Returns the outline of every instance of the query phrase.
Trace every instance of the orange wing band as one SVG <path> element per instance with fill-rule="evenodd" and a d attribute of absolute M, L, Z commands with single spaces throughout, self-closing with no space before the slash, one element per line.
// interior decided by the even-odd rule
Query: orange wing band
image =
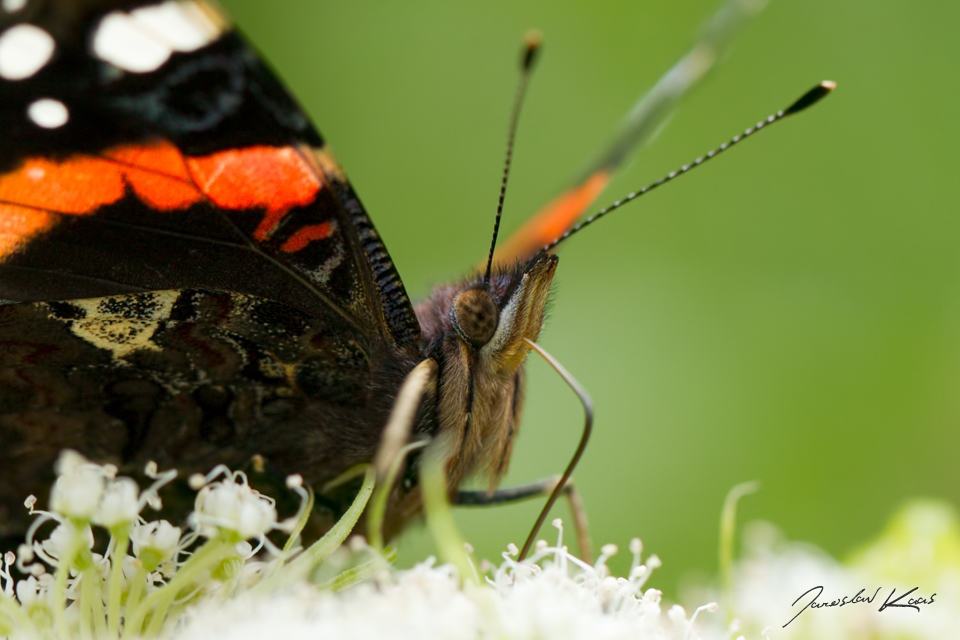
<path fill-rule="evenodd" d="M 564 233 L 581 216 L 603 191 L 610 182 L 610 174 L 604 171 L 597 171 L 580 185 L 566 191 L 545 206 L 506 241 L 499 246 L 495 254 L 495 264 L 506 264 L 529 259 L 538 251 Z"/>
<path fill-rule="evenodd" d="M 0 177 L 0 260 L 25 246 L 32 238 L 54 227 L 62 215 L 94 215 L 101 207 L 120 201 L 130 190 L 145 204 L 158 211 L 182 210 L 205 200 L 225 210 L 263 209 L 265 214 L 252 236 L 259 242 L 268 241 L 292 208 L 311 204 L 324 185 L 296 148 L 257 146 L 223 151 L 206 156 L 185 156 L 169 142 L 117 147 L 97 156 L 75 156 L 59 162 L 43 158 L 30 158 L 18 169 Z M 306 226 L 295 233 L 280 249 L 290 252 L 302 250 L 311 241 L 328 237 L 332 231 L 328 223 Z"/>

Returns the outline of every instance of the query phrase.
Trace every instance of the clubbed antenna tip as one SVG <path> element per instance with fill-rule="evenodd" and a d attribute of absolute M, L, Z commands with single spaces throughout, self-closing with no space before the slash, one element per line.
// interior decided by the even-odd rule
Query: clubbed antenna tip
<path fill-rule="evenodd" d="M 541 47 L 543 38 L 542 33 L 536 29 L 531 29 L 524 35 L 524 48 L 521 66 L 523 71 L 529 70 L 532 66 Z"/>
<path fill-rule="evenodd" d="M 825 80 L 808 91 L 784 111 L 784 115 L 791 115 L 799 112 L 811 106 L 832 92 L 837 86 L 836 82 Z"/>

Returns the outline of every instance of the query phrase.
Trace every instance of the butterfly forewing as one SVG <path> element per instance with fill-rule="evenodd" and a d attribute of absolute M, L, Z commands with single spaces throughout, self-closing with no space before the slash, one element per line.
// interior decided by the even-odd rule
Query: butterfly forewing
<path fill-rule="evenodd" d="M 170 1 L 156 4 L 105 2 L 52 2 L 8 17 L 1 39 L 31 29 L 35 39 L 51 38 L 54 46 L 48 60 L 29 77 L 0 77 L 0 114 L 5 128 L 0 144 L 0 204 L 4 220 L 0 245 L 0 299 L 43 300 L 101 296 L 147 290 L 195 287 L 236 291 L 269 297 L 312 313 L 335 313 L 367 334 L 378 333 L 393 344 L 412 344 L 418 332 L 412 310 L 384 246 L 318 133 L 260 60 L 220 13 L 207 3 Z M 67 117 L 62 125 L 45 119 L 43 106 L 58 105 Z M 184 36 L 180 22 L 199 24 Z"/>
<path fill-rule="evenodd" d="M 139 465 L 149 458 L 184 472 L 207 471 L 220 461 L 239 467 L 258 453 L 279 473 L 300 472 L 311 482 L 327 481 L 355 463 L 371 460 L 400 379 L 419 362 L 420 329 L 407 295 L 381 240 L 339 166 L 297 105 L 218 9 L 202 0 L 131 1 L 51 0 L 0 13 L 0 300 L 0 513 L 1 535 L 21 535 L 28 521 L 21 502 L 28 493 L 46 496 L 55 458 L 63 448 L 78 449 L 97 460 Z"/>

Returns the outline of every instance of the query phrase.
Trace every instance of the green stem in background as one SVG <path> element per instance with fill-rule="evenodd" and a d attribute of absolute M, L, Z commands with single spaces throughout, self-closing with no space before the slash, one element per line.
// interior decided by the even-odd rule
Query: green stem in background
<path fill-rule="evenodd" d="M 727 494 L 722 510 L 721 517 L 719 548 L 719 559 L 722 589 L 722 600 L 725 606 L 728 622 L 734 618 L 733 604 L 733 575 L 732 577 L 737 503 L 742 497 L 757 492 L 760 486 L 758 480 L 735 485 Z"/>
<path fill-rule="evenodd" d="M 443 440 L 438 438 L 426 451 L 421 462 L 421 488 L 427 525 L 436 543 L 441 560 L 453 564 L 457 569 L 462 580 L 477 583 L 478 579 L 468 558 L 465 543 L 454 521 L 448 497 L 447 483 L 444 471 Z"/>
<path fill-rule="evenodd" d="M 396 477 L 399 473 L 401 464 L 411 450 L 425 445 L 410 443 L 412 429 L 415 422 L 417 413 L 426 394 L 435 393 L 437 377 L 438 365 L 436 361 L 428 358 L 420 362 L 405 378 L 395 398 L 388 421 L 381 435 L 379 444 L 373 463 L 377 486 L 368 515 L 367 537 L 373 547 L 379 552 L 383 551 L 383 533 L 382 529 L 387 500 Z"/>
<path fill-rule="evenodd" d="M 129 544 L 129 535 L 126 527 L 113 532 L 114 542 L 111 558 L 111 571 L 109 579 L 108 606 L 108 635 L 110 639 L 119 637 L 120 613 L 123 581 L 122 568 Z"/>
<path fill-rule="evenodd" d="M 148 613 L 152 614 L 150 626 L 152 630 L 156 626 L 158 630 L 171 603 L 182 590 L 196 580 L 202 573 L 211 569 L 230 555 L 236 553 L 235 547 L 236 541 L 219 538 L 210 540 L 199 549 L 194 554 L 177 572 L 168 584 L 148 596 L 127 619 L 124 626 L 123 638 L 127 639 L 139 635 L 144 621 Z"/>
<path fill-rule="evenodd" d="M 312 514 L 315 501 L 315 494 L 312 487 L 307 486 L 305 490 L 307 491 L 307 498 L 303 506 L 302 511 L 283 548 L 281 557 L 278 558 L 276 568 L 279 569 L 285 563 L 287 555 L 292 551 L 299 537 L 309 521 Z"/>
<path fill-rule="evenodd" d="M 84 640 L 92 640 L 93 636 L 92 627 L 91 612 L 90 607 L 86 605 L 90 599 L 85 574 L 80 584 L 80 592 L 78 605 L 80 637 Z"/>
<path fill-rule="evenodd" d="M 329 581 L 317 584 L 318 589 L 337 592 L 365 581 L 394 562 L 396 558 L 396 551 L 390 548 L 385 555 L 374 554 L 372 558 L 357 565 L 339 574 Z"/>
<path fill-rule="evenodd" d="M 279 556 L 269 569 L 264 578 L 265 582 L 270 579 L 283 568 L 287 561 L 293 553 L 302 532 L 310 520 L 312 515 L 315 502 L 315 493 L 312 487 L 306 486 L 307 497 L 301 507 L 300 515 L 290 533 Z"/>
<path fill-rule="evenodd" d="M 129 620 L 130 613 L 136 610 L 146 586 L 149 572 L 147 568 L 142 563 L 137 570 L 132 581 L 130 589 L 128 593 L 125 610 L 127 614 L 125 617 Z M 125 630 L 127 625 L 125 622 Z"/>
<path fill-rule="evenodd" d="M 371 465 L 363 465 L 356 468 L 364 470 L 364 480 L 357 496 L 352 504 L 336 524 L 319 540 L 288 564 L 286 568 L 261 584 L 264 590 L 269 590 L 278 585 L 280 581 L 287 582 L 298 580 L 307 576 L 313 568 L 329 555 L 333 551 L 338 548 L 352 531 L 364 510 L 372 494 L 375 482 L 375 471 Z"/>
<path fill-rule="evenodd" d="M 107 631 L 107 626 L 103 608 L 101 585 L 102 577 L 96 565 L 91 562 L 82 572 L 80 581 L 81 597 L 80 608 L 82 621 L 86 614 L 90 616 L 82 626 L 83 631 L 90 631 L 90 619 L 93 623 L 92 632 L 93 638 L 104 638 Z"/>
<path fill-rule="evenodd" d="M 23 608 L 17 601 L 9 597 L 4 593 L 0 591 L 0 614 L 4 614 L 8 616 L 20 626 L 20 630 L 26 632 L 25 636 L 38 638 L 43 637 Z"/>
<path fill-rule="evenodd" d="M 750 18 L 757 14 L 766 5 L 766 0 L 728 0 L 714 14 L 701 31 L 690 50 L 665 73 L 657 82 L 633 107 L 608 145 L 588 167 L 584 172 L 581 182 L 598 171 L 611 172 L 620 166 L 632 150 L 653 138 L 685 94 L 703 79 L 727 53 L 735 37 Z"/>
<path fill-rule="evenodd" d="M 71 569 L 78 555 L 86 545 L 86 541 L 83 536 L 80 525 L 73 523 L 73 536 L 66 551 L 59 560 L 59 564 L 55 575 L 53 588 L 51 594 L 51 607 L 58 635 L 63 640 L 71 640 L 65 616 L 66 598 L 66 583 Z"/>
<path fill-rule="evenodd" d="M 555 239 L 560 221 L 568 230 L 607 187 L 616 171 L 621 167 L 635 149 L 643 146 L 655 137 L 664 126 L 682 98 L 702 80 L 723 58 L 743 26 L 766 5 L 766 0 L 726 0 L 701 30 L 691 48 L 635 103 L 605 147 L 584 169 L 572 185 L 534 215 L 497 250 L 496 263 L 507 264 L 518 258 L 531 256 L 539 249 Z M 557 217 L 558 208 L 568 207 L 572 217 Z"/>
<path fill-rule="evenodd" d="M 384 549 L 383 526 L 388 498 L 402 466 L 410 452 L 426 446 L 428 441 L 423 440 L 410 443 L 403 447 L 389 463 L 389 468 L 376 486 L 367 513 L 367 535 L 369 544 L 378 552 L 382 554 Z"/>

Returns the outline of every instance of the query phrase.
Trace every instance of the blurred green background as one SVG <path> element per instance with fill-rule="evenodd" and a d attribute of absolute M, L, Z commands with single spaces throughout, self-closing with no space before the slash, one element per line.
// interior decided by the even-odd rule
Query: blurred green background
<path fill-rule="evenodd" d="M 673 594 L 681 575 L 716 571 L 718 518 L 724 495 L 734 483 L 759 478 L 763 490 L 742 502 L 741 519 L 767 518 L 795 537 L 841 555 L 875 533 L 904 497 L 927 494 L 960 501 L 956 459 L 960 450 L 960 221 L 956 200 L 960 132 L 955 115 L 960 101 L 960 3 L 877 0 L 776 0 L 744 30 L 724 64 L 684 102 L 664 131 L 626 168 L 601 200 L 609 201 L 673 169 L 776 110 L 824 78 L 840 84 L 830 99 L 600 223 L 562 249 L 553 312 L 541 341 L 591 391 L 597 407 L 596 435 L 576 475 L 588 509 L 595 545 L 638 537 L 665 562 L 651 583 Z M 520 38 L 529 26 L 543 29 L 545 46 L 521 123 L 504 225 L 508 232 L 565 186 L 608 137 L 634 100 L 680 56 L 717 5 L 716 0 L 408 2 L 223 0 L 227 8 L 300 99 L 338 155 L 387 243 L 411 295 L 420 298 L 436 283 L 459 277 L 486 252 L 495 205 Z M 575 398 L 543 363 L 531 357 L 526 414 L 507 483 L 528 481 L 561 471 L 578 439 L 582 413 Z M 495 558 L 509 541 L 521 543 L 541 503 L 457 513 L 462 528 L 482 557 Z M 422 529 L 401 538 L 401 562 L 419 560 L 433 549 Z"/>

